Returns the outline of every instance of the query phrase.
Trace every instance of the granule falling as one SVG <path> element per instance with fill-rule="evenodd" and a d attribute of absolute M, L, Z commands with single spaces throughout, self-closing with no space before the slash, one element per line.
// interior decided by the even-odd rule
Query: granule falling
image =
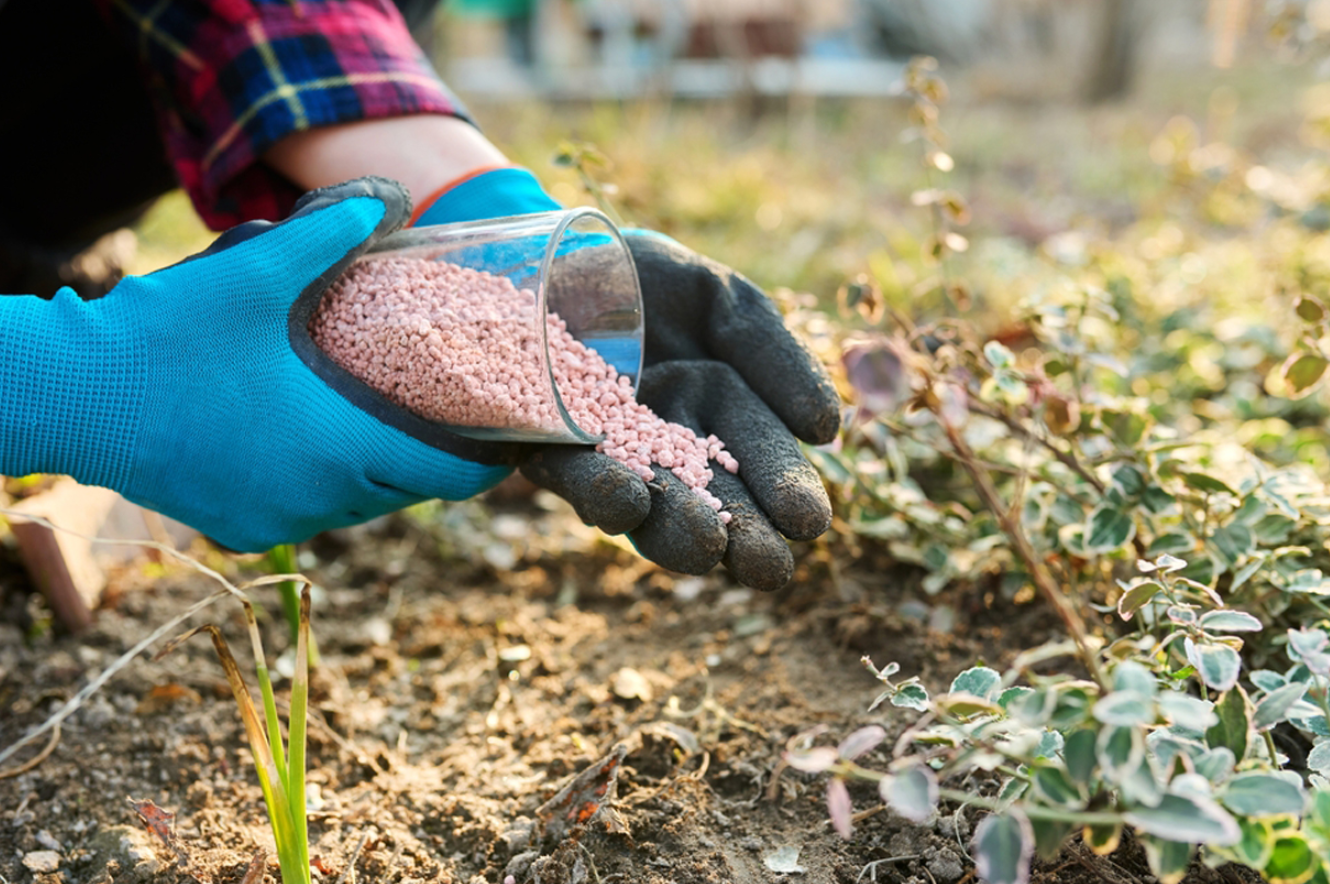
<path fill-rule="evenodd" d="M 506 277 L 449 263 L 406 257 L 381 257 L 359 261 L 328 289 L 308 327 L 315 343 L 333 359 L 390 400 L 430 421 L 461 427 L 518 428 L 560 431 L 563 427 L 541 357 L 543 345 L 534 314 L 538 306 L 533 291 L 518 288 Z M 653 463 L 669 470 L 705 500 L 728 524 L 730 515 L 706 488 L 714 476 L 709 460 L 736 474 L 739 464 L 714 434 L 702 439 L 686 426 L 664 420 L 634 398 L 631 383 L 592 349 L 573 337 L 562 318 L 551 312 L 545 318 L 551 369 L 566 411 L 587 434 L 605 437 L 595 448 L 651 481 Z"/>

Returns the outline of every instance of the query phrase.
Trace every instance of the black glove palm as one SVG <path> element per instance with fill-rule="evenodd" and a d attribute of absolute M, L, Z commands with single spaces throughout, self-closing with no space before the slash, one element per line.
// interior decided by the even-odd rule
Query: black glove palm
<path fill-rule="evenodd" d="M 664 418 L 721 438 L 741 465 L 737 477 L 714 465 L 711 489 L 733 516 L 728 526 L 697 496 L 667 470 L 655 468 L 656 480 L 645 485 L 633 472 L 610 458 L 585 448 L 557 446 L 541 449 L 521 466 L 524 476 L 570 501 L 582 519 L 611 534 L 627 532 L 642 555 L 672 570 L 700 575 L 722 560 L 741 583 L 763 589 L 780 588 L 792 576 L 793 558 L 783 538 L 812 539 L 830 525 L 830 505 L 818 475 L 801 454 L 797 438 L 817 445 L 832 440 L 838 429 L 840 400 L 828 375 L 813 355 L 788 331 L 773 303 L 745 277 L 653 233 L 627 236 L 639 275 L 645 310 L 645 364 L 636 397 Z"/>

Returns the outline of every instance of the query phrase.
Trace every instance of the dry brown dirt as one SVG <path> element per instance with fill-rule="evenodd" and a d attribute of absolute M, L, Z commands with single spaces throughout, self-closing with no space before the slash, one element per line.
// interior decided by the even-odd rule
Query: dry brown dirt
<path fill-rule="evenodd" d="M 997 666 L 1054 628 L 1038 605 L 1011 606 L 978 585 L 928 599 L 914 575 L 861 550 L 853 555 L 832 538 L 798 547 L 799 569 L 791 587 L 770 595 L 742 589 L 720 571 L 698 579 L 664 573 L 586 529 L 547 496 L 498 497 L 319 537 L 302 550 L 304 570 L 316 583 L 314 629 L 323 658 L 311 685 L 310 766 L 311 843 L 327 882 L 480 882 L 734 884 L 781 881 L 952 884 L 974 880 L 966 848 L 979 811 L 953 805 L 929 825 L 913 826 L 882 808 L 869 784 L 851 789 L 861 820 L 845 842 L 827 824 L 821 778 L 786 770 L 773 782 L 782 750 L 793 736 L 820 724 L 828 742 L 875 721 L 897 735 L 907 722 L 898 709 L 867 712 L 877 684 L 859 660 L 894 661 L 936 690 L 978 659 Z M 236 710 L 208 640 L 200 636 L 161 662 L 137 658 L 66 722 L 53 754 L 30 771 L 0 780 L 0 875 L 6 883 L 238 882 L 268 837 L 264 809 Z M 113 576 L 110 595 L 91 633 L 75 638 L 43 631 L 30 614 L 39 609 L 12 561 L 0 558 L 0 747 L 11 743 L 152 629 L 215 587 L 182 567 L 141 560 Z M 529 839 L 537 809 L 569 780 L 620 743 L 626 747 L 613 803 L 584 826 Z M 1128 844 L 1105 860 L 1073 843 L 1056 862 L 1036 868 L 1035 882 L 1152 882 L 1139 850 Z M 149 799 L 176 816 L 176 836 L 187 866 L 142 831 L 130 800 Z M 244 664 L 247 647 L 239 607 L 224 601 L 194 620 L 220 623 Z M 263 625 L 271 656 L 288 646 L 274 595 L 255 595 L 272 615 Z M 261 562 L 224 557 L 200 543 L 193 551 L 242 578 L 262 573 Z M 801 873 L 779 874 L 768 867 L 780 849 L 796 850 Z M 1257 881 L 1236 869 L 1198 870 L 1194 881 Z M 57 870 L 35 873 L 24 864 L 51 858 Z M 867 763 L 886 764 L 889 741 Z"/>

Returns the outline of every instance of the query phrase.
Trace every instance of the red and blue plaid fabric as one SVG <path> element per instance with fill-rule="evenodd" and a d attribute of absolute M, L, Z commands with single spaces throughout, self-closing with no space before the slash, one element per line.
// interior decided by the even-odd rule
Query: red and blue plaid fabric
<path fill-rule="evenodd" d="M 118 36 L 135 46 L 156 105 L 167 153 L 200 215 L 213 229 L 223 229 L 248 220 L 284 218 L 301 190 L 258 160 L 264 150 L 289 133 L 328 124 L 421 113 L 466 115 L 457 99 L 448 91 L 410 35 L 401 14 L 389 0 L 97 0 Z"/>

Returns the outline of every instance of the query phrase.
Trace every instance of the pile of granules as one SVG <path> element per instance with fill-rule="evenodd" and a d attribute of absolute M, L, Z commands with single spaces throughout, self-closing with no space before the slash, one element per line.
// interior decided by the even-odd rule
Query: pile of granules
<path fill-rule="evenodd" d="M 455 426 L 557 430 L 563 428 L 541 357 L 543 345 L 535 317 L 538 306 L 533 292 L 518 288 L 505 277 L 444 262 L 402 257 L 382 257 L 359 261 L 327 290 L 308 327 L 315 343 L 334 360 L 395 403 L 428 420 Z M 706 489 L 713 476 L 709 459 L 734 474 L 739 465 L 715 435 L 700 439 L 690 428 L 664 420 L 633 398 L 632 384 L 597 353 L 574 338 L 561 318 L 551 312 L 545 318 L 551 369 L 565 408 L 578 426 L 593 436 L 605 436 L 596 449 L 629 467 L 647 481 L 652 479 L 651 463 L 670 470 L 729 522 L 721 501 Z"/>

